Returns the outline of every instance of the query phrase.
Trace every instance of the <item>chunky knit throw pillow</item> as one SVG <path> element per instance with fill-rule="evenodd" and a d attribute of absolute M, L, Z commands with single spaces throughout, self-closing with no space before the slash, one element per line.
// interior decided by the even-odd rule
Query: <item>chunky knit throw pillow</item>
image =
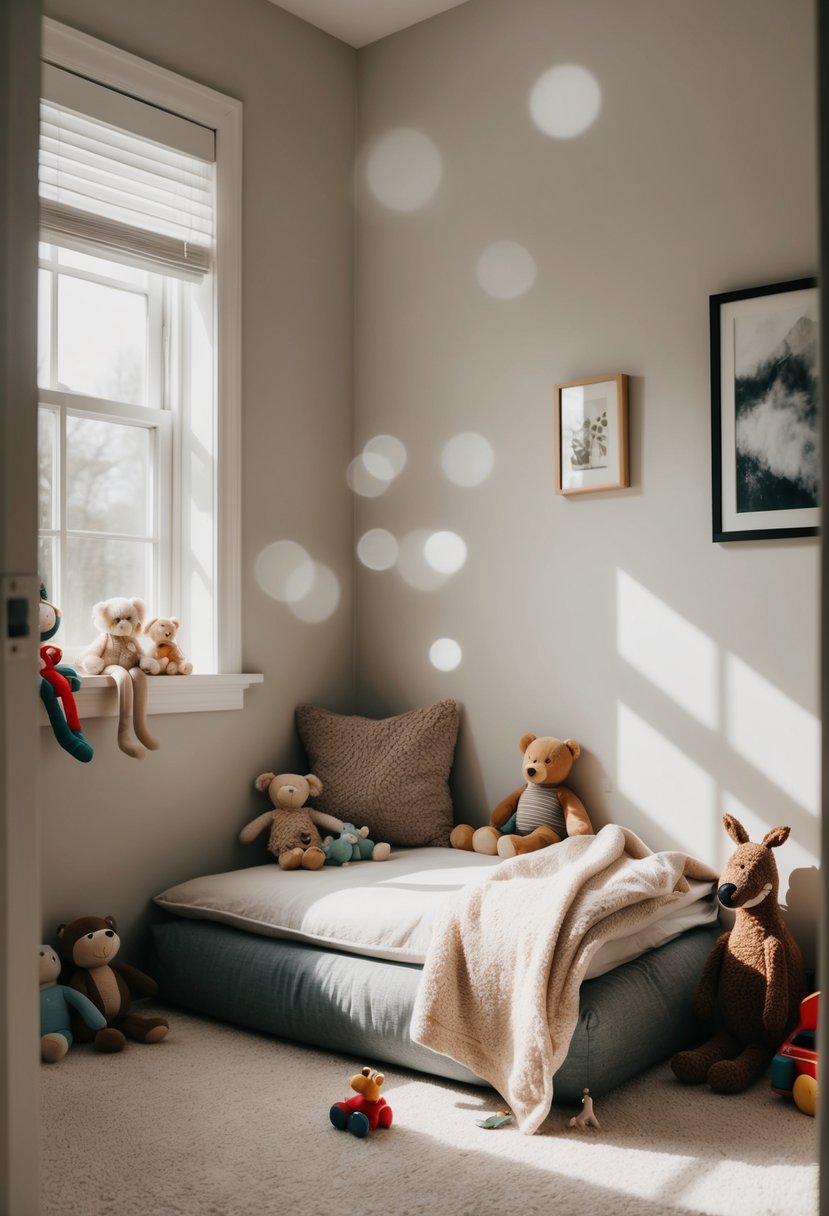
<path fill-rule="evenodd" d="M 313 800 L 318 809 L 361 826 L 368 825 L 371 838 L 399 846 L 447 846 L 453 823 L 453 809 L 448 781 L 453 759 L 459 720 L 459 707 L 454 700 L 443 700 L 427 707 L 380 720 L 339 714 L 309 704 L 296 709 L 297 728 L 308 757 L 308 767 L 322 780 L 322 794 Z"/>

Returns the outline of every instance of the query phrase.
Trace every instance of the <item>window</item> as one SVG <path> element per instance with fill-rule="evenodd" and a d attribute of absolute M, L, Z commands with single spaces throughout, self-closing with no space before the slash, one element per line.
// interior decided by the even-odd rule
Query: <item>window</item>
<path fill-rule="evenodd" d="M 238 672 L 242 661 L 239 631 L 240 190 L 241 104 L 47 19 L 44 23 L 43 99 L 41 125 L 41 220 L 38 377 L 40 394 L 39 463 L 41 572 L 64 615 L 60 642 L 68 655 L 94 638 L 91 607 L 109 595 L 140 595 L 153 615 L 179 615 L 183 647 L 201 673 Z"/>
<path fill-rule="evenodd" d="M 57 246 L 41 244 L 39 280 L 39 479 L 40 525 L 39 570 L 64 614 L 62 645 L 69 654 L 92 640 L 91 605 L 113 594 L 139 595 L 160 614 L 170 614 L 177 599 L 173 575 L 173 530 L 169 526 L 174 483 L 172 454 L 179 423 L 168 396 L 164 337 L 173 308 L 174 284 L 163 276 Z"/>

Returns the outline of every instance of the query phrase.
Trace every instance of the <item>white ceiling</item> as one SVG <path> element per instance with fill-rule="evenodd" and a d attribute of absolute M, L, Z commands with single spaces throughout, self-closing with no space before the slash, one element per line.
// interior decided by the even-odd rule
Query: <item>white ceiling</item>
<path fill-rule="evenodd" d="M 461 4 L 467 0 L 271 0 L 277 5 L 356 48 L 360 47 Z"/>

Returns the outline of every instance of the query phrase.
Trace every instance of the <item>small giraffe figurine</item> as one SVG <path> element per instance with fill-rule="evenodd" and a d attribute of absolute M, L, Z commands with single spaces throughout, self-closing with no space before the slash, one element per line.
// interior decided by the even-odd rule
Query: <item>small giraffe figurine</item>
<path fill-rule="evenodd" d="M 720 878 L 718 898 L 723 907 L 736 910 L 733 928 L 719 937 L 705 964 L 694 1002 L 694 1014 L 703 1021 L 716 1017 L 717 1033 L 696 1049 L 676 1053 L 670 1064 L 679 1081 L 690 1084 L 708 1083 L 715 1092 L 741 1093 L 764 1072 L 778 1046 L 795 1024 L 805 985 L 801 954 L 780 913 L 778 902 L 778 872 L 772 851 L 786 842 L 791 829 L 784 825 L 770 830 L 760 843 L 752 843 L 745 828 L 728 813 L 722 819 L 727 832 L 737 845 Z"/>
<path fill-rule="evenodd" d="M 593 1109 L 593 1099 L 590 1097 L 589 1088 L 584 1087 L 583 1091 L 582 1106 L 583 1108 L 580 1114 L 571 1118 L 569 1122 L 569 1126 L 584 1130 L 591 1126 L 600 1130 L 600 1125 Z"/>

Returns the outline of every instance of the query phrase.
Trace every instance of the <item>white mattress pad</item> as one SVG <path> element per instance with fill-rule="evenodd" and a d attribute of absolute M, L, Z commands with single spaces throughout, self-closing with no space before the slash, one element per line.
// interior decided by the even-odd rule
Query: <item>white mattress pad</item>
<path fill-rule="evenodd" d="M 425 963 L 435 917 L 442 905 L 464 887 L 485 881 L 495 865 L 511 865 L 513 861 L 445 848 L 396 849 L 386 862 L 365 861 L 313 871 L 283 871 L 274 863 L 199 877 L 171 887 L 154 897 L 157 906 L 181 917 L 218 921 L 249 932 L 365 956 L 417 965 Z M 594 956 L 585 978 L 592 978 L 669 941 L 687 929 L 716 922 L 717 914 L 711 883 L 689 881 L 689 891 L 673 902 L 668 913 L 661 909 L 632 936 L 606 942 Z"/>

